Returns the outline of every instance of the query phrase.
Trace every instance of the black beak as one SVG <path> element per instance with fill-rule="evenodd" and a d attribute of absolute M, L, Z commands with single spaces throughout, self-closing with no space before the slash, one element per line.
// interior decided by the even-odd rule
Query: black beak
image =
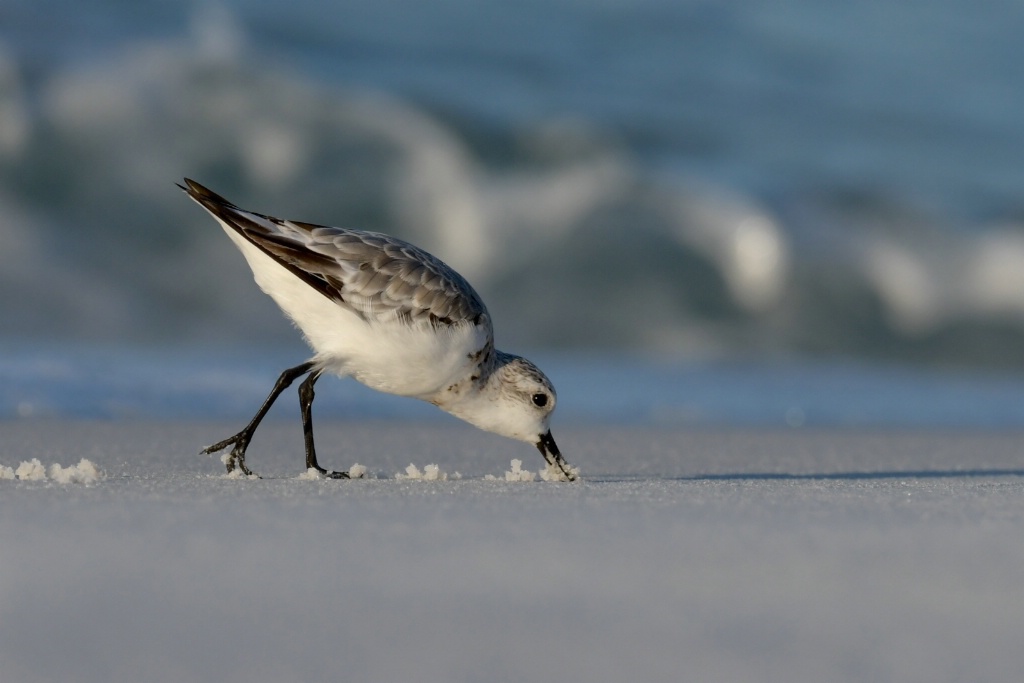
<path fill-rule="evenodd" d="M 549 465 L 557 466 L 569 481 L 574 481 L 577 477 L 562 457 L 550 431 L 541 436 L 537 444 L 537 447 Z"/>

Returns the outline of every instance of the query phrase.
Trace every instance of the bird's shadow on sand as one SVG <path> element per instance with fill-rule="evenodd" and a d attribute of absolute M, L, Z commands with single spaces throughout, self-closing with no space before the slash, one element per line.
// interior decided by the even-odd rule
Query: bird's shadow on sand
<path fill-rule="evenodd" d="M 848 481 L 867 480 L 946 479 L 997 478 L 1024 477 L 1024 469 L 973 469 L 955 470 L 901 470 L 813 473 L 755 472 L 744 472 L 655 477 L 664 481 L 698 482 L 705 481 Z M 612 482 L 638 481 L 649 477 L 613 476 L 592 476 L 593 481 Z"/>
<path fill-rule="evenodd" d="M 791 473 L 733 473 L 697 475 L 678 478 L 682 480 L 702 481 L 731 480 L 865 480 L 888 479 L 936 479 L 1004 477 L 1024 477 L 1024 469 L 968 469 L 964 470 L 905 470 L 795 474 Z"/>

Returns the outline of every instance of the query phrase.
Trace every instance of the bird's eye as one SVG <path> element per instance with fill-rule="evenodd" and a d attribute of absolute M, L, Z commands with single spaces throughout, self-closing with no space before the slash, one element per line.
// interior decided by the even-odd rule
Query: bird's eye
<path fill-rule="evenodd" d="M 548 401 L 548 396 L 543 393 L 537 393 L 532 396 L 532 400 L 535 405 L 539 407 L 543 407 L 547 405 Z"/>

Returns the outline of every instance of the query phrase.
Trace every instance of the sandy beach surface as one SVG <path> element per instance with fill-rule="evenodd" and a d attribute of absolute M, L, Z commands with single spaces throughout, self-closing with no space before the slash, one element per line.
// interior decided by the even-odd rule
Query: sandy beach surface
<path fill-rule="evenodd" d="M 199 448 L 237 430 L 235 423 L 17 420 L 0 423 L 0 465 L 23 476 L 0 480 L 0 672 L 4 681 L 528 681 L 1012 681 L 1024 676 L 1024 541 L 1024 434 L 971 431 L 692 430 L 580 426 L 555 431 L 563 450 L 585 477 L 577 484 L 504 480 L 514 458 L 534 474 L 542 463 L 535 450 L 454 423 L 318 423 L 321 462 L 329 467 L 367 466 L 368 478 L 354 481 L 302 480 L 301 435 L 297 423 L 268 422 L 251 446 L 249 463 L 263 480 L 227 479 L 217 458 L 197 455 Z M 411 463 L 448 480 L 398 479 Z"/>

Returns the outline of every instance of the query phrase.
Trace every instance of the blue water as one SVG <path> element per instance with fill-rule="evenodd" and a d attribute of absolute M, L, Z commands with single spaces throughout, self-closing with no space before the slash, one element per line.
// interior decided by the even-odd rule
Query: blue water
<path fill-rule="evenodd" d="M 536 349 L 559 384 L 563 419 L 657 423 L 1017 425 L 1024 354 L 1024 79 L 1024 5 L 1014 2 L 675 2 L 671 1 L 478 3 L 264 1 L 79 3 L 63 0 L 9 0 L 0 9 L 0 312 L 1 416 L 233 416 L 249 412 L 280 368 L 304 356 L 293 331 L 255 286 L 242 260 L 217 227 L 173 186 L 183 176 L 195 177 L 245 207 L 286 217 L 386 231 L 419 243 L 464 273 L 488 302 L 501 348 Z M 364 394 L 350 382 L 319 401 L 336 413 L 433 418 L 433 410 Z"/>
<path fill-rule="evenodd" d="M 285 342 L 291 331 L 274 320 L 224 236 L 172 184 L 184 175 L 195 177 L 244 206 L 300 219 L 384 230 L 420 243 L 466 274 L 485 296 L 509 345 L 665 354 L 685 359 L 804 356 L 965 367 L 1024 367 L 1024 211 L 1024 165 L 1022 4 L 944 0 L 922 4 L 871 2 L 580 2 L 476 3 L 259 1 L 98 3 L 10 0 L 0 12 L 0 338 L 134 343 Z"/>
<path fill-rule="evenodd" d="M 542 352 L 531 355 L 554 381 L 560 397 L 556 424 L 607 424 L 629 426 L 707 428 L 891 428 L 1024 429 L 1024 378 L 914 370 L 857 363 L 684 363 L 610 355 L 569 355 Z M 255 412 L 282 370 L 302 361 L 301 349 L 252 350 L 93 347 L 84 349 L 5 347 L 0 358 L 0 419 L 186 419 L 246 421 Z M 375 393 L 351 380 L 324 379 L 318 386 L 316 414 L 324 419 L 375 420 L 454 420 L 427 403 Z M 290 390 L 279 398 L 270 418 L 299 421 L 296 393 Z"/>

